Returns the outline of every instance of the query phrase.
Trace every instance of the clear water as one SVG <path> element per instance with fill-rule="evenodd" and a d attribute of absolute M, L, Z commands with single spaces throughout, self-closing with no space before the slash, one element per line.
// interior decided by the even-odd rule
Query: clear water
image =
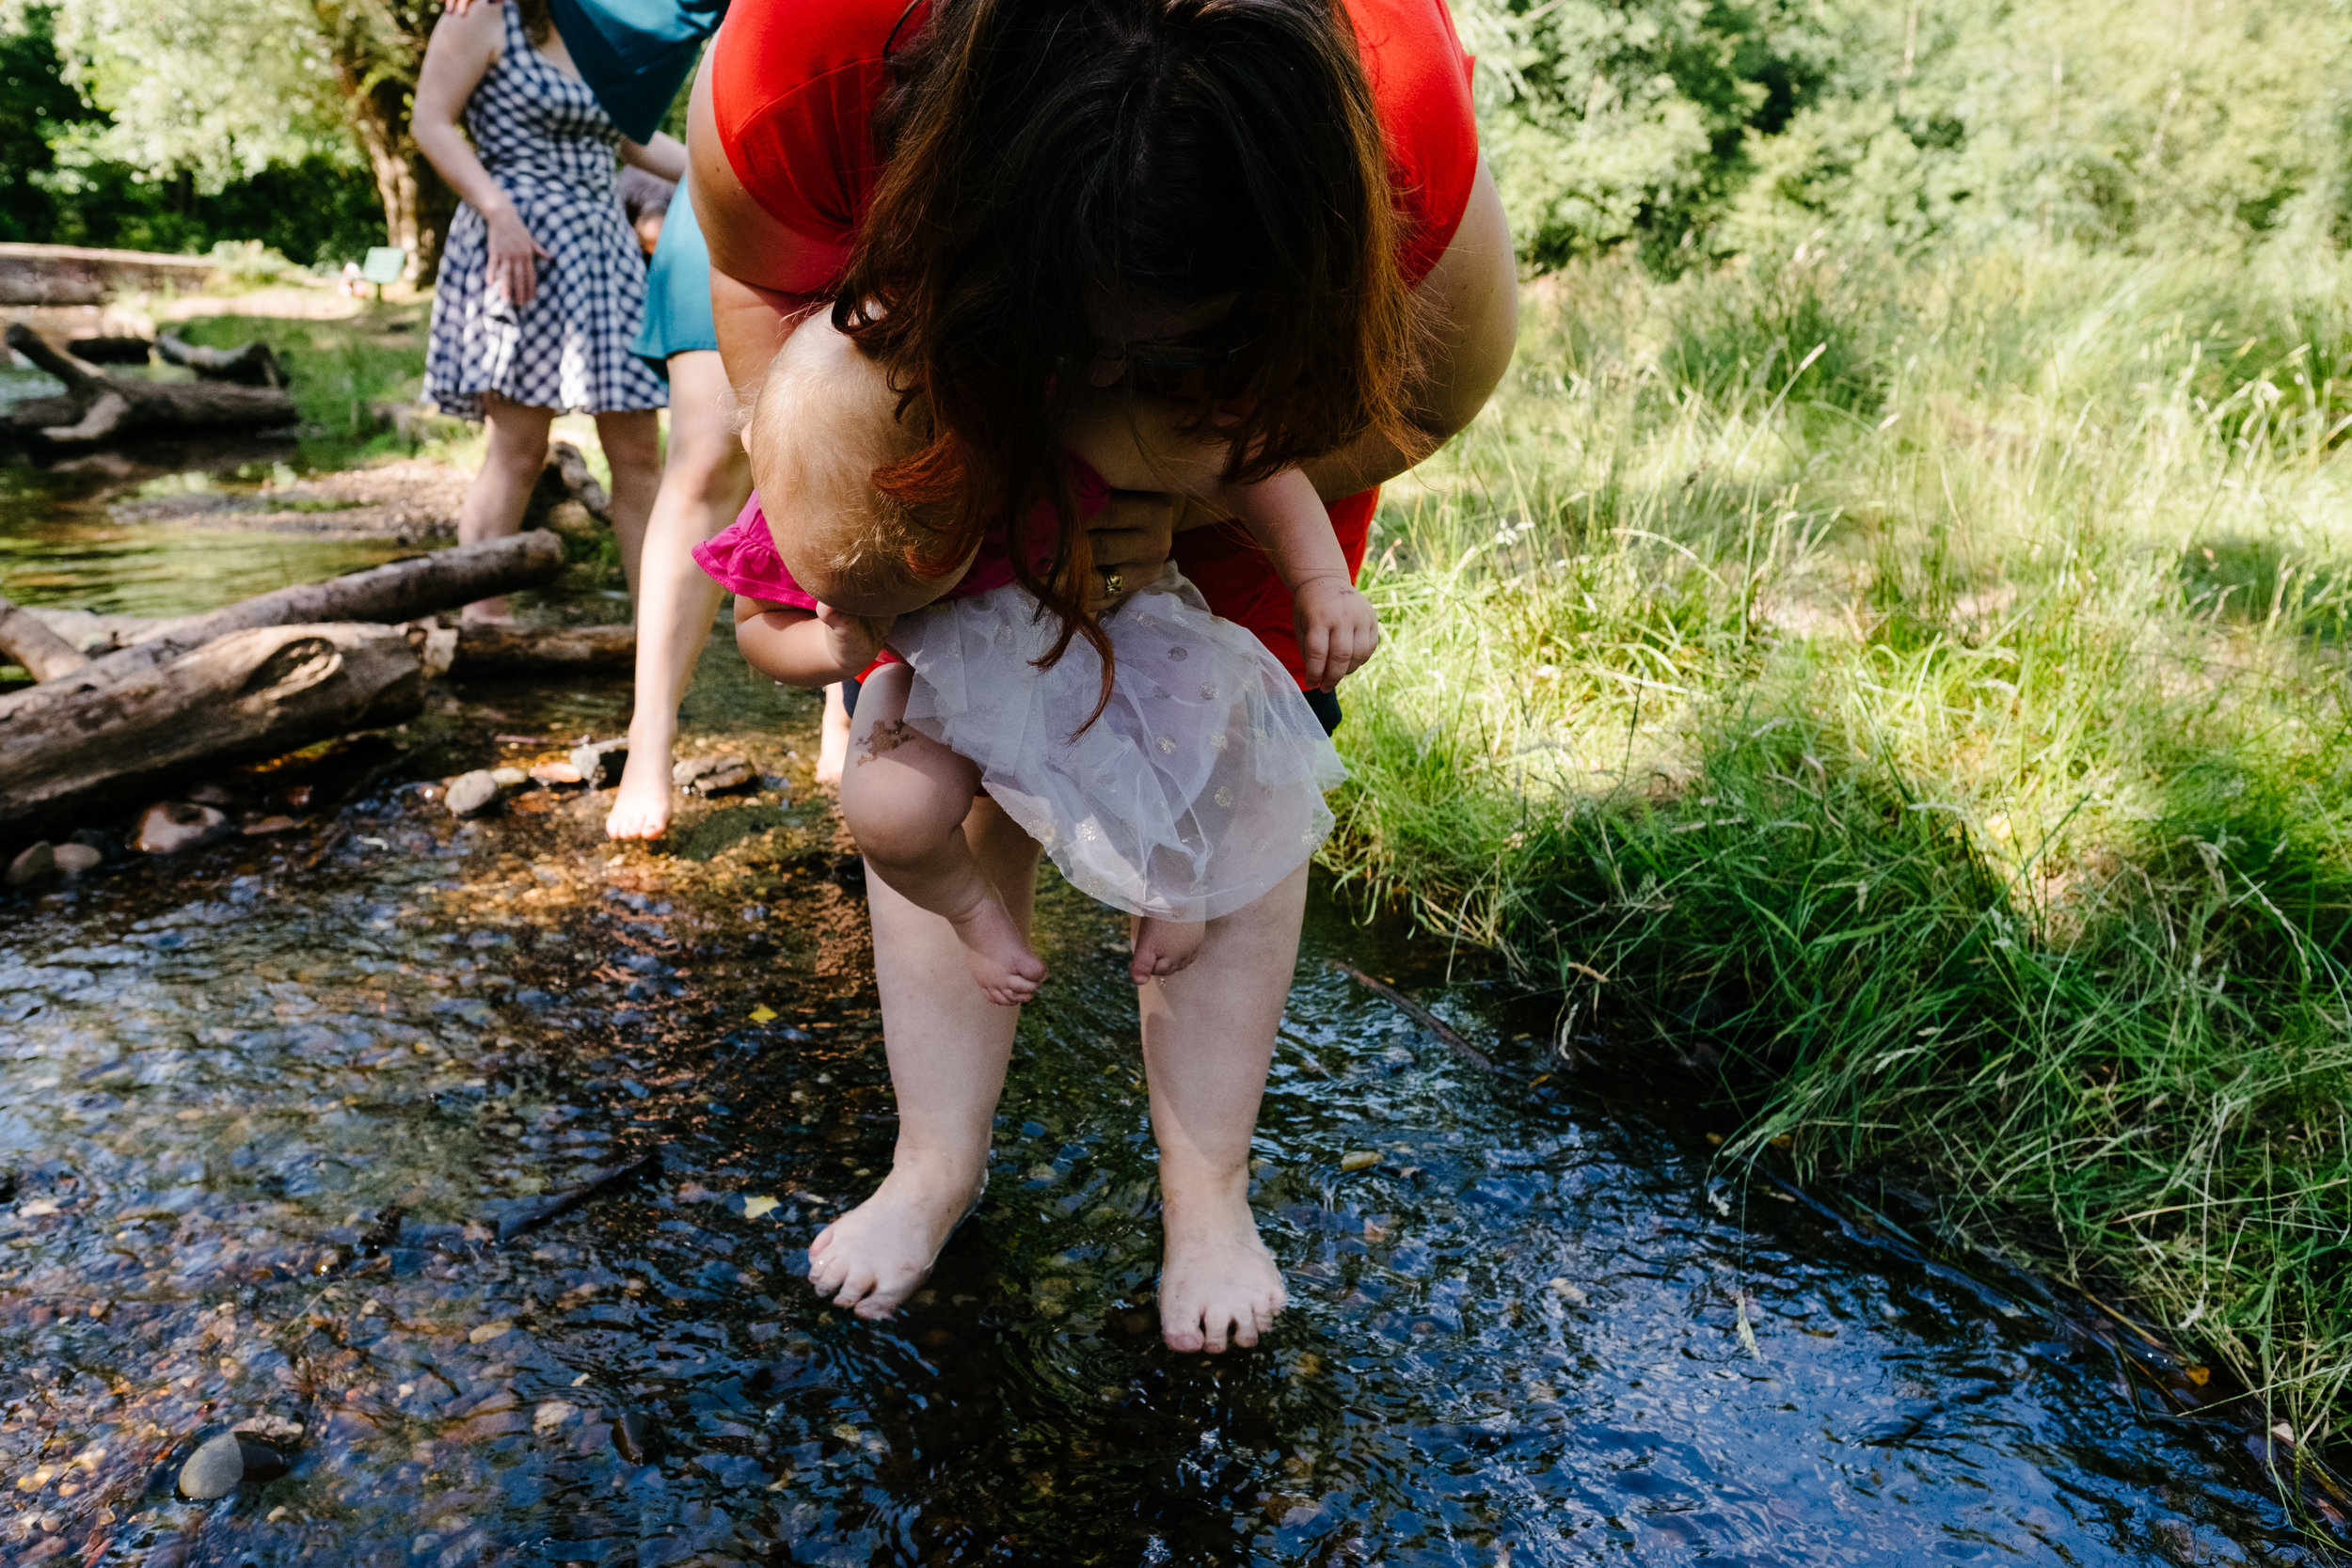
<path fill-rule="evenodd" d="M 358 760 L 326 763 L 304 824 L 0 906 L 0 1561 L 103 1564 L 1240 1563 L 2280 1563 L 2323 1561 L 2244 1465 L 2233 1429 L 2172 1419 L 2136 1397 L 2115 1365 L 2040 1310 L 1713 1170 L 1691 1087 L 1547 1078 L 1502 992 L 1445 980 L 1436 954 L 1315 906 L 1260 1130 L 1257 1205 L 1295 1301 L 1269 1346 L 1215 1360 L 1170 1355 L 1152 1318 L 1157 1212 L 1133 1015 L 1110 915 L 1057 887 L 1043 900 L 1041 944 L 1057 977 L 1025 1021 L 985 1206 L 948 1246 L 930 1292 L 882 1327 L 820 1307 L 800 1279 L 806 1240 L 884 1167 L 893 1130 L 860 901 L 826 802 L 805 784 L 814 706 L 752 681 L 722 642 L 700 676 L 686 721 L 791 782 L 787 797 L 691 807 L 665 856 L 613 848 L 578 791 L 469 827 L 451 822 L 411 782 L 501 755 L 494 733 L 612 732 L 627 699 L 619 686 L 469 688 L 340 812 Z M 215 1504 L 176 1500 L 171 1478 L 199 1441 L 259 1411 L 302 1423 L 292 1473 Z M 1498 1058 L 1506 1074 L 1482 1073 L 1327 959 L 1391 976 Z M 652 1167 L 529 1229 L 532 1207 L 652 1155 Z M 284 772 L 233 781 L 258 811 L 289 801 Z M 622 1415 L 649 1429 L 643 1464 L 615 1449 Z"/>

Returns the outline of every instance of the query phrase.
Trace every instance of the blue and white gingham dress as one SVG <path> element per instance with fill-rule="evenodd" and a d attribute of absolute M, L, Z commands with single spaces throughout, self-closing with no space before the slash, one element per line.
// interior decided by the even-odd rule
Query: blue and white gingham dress
<path fill-rule="evenodd" d="M 440 410 L 470 420 L 482 418 L 483 393 L 493 390 L 515 403 L 569 412 L 602 413 L 660 408 L 667 402 L 663 383 L 630 350 L 644 310 L 645 263 L 614 196 L 616 129 L 585 84 L 557 68 L 532 46 L 514 4 L 499 4 L 504 25 L 504 47 L 466 104 L 465 123 L 483 164 L 508 196 L 533 238 L 551 254 L 538 261 L 536 293 L 529 305 L 518 309 L 488 287 L 486 221 L 471 204 L 461 205 L 449 230 L 433 310 L 424 390 Z"/>

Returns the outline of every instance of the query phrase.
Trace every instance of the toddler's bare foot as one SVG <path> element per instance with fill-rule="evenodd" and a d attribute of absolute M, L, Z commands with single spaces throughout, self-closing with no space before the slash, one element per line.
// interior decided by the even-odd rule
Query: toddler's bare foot
<path fill-rule="evenodd" d="M 1145 917 L 1136 923 L 1130 979 L 1136 985 L 1173 974 L 1190 966 L 1205 941 L 1205 923 L 1183 923 Z"/>
<path fill-rule="evenodd" d="M 955 1227 L 973 1211 L 985 1185 L 985 1173 L 976 1181 L 898 1164 L 871 1197 L 824 1228 L 809 1244 L 810 1284 L 819 1294 L 868 1320 L 886 1319 L 920 1287 Z"/>
<path fill-rule="evenodd" d="M 631 749 L 605 826 L 611 839 L 647 839 L 659 837 L 666 829 L 672 816 L 673 803 L 668 745 L 660 748 Z"/>
<path fill-rule="evenodd" d="M 991 890 L 963 917 L 951 921 L 962 947 L 967 967 L 987 999 L 1000 1006 L 1018 1006 L 1033 998 L 1047 973 L 1046 967 L 1030 948 L 999 898 Z"/>
<path fill-rule="evenodd" d="M 1230 1345 L 1252 1348 L 1288 1301 L 1280 1271 L 1261 1239 L 1248 1203 L 1245 1184 L 1200 1208 L 1169 1201 L 1164 1210 L 1165 1253 L 1159 1293 L 1164 1340 L 1175 1352 L 1220 1354 Z"/>

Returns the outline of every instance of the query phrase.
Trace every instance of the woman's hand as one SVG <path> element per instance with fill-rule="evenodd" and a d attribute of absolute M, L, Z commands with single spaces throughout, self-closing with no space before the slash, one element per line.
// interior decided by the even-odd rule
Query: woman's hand
<path fill-rule="evenodd" d="M 536 259 L 552 254 L 535 240 L 513 207 L 502 202 L 495 210 L 485 214 L 488 230 L 487 277 L 492 292 L 501 293 L 518 309 L 529 305 L 536 294 Z"/>
<path fill-rule="evenodd" d="M 1113 491 L 1105 507 L 1089 523 L 1089 538 L 1095 575 L 1089 604 L 1089 610 L 1100 613 L 1152 581 L 1169 556 L 1179 514 L 1184 504 L 1183 498 L 1164 492 Z"/>

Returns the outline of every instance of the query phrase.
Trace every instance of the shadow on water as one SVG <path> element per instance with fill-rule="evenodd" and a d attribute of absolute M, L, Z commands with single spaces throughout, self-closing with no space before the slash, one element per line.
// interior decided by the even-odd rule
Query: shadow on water
<path fill-rule="evenodd" d="M 806 1241 L 884 1168 L 893 1130 L 861 899 L 829 806 L 807 782 L 815 705 L 753 678 L 719 640 L 685 706 L 688 733 L 746 753 L 771 779 L 762 795 L 687 807 L 663 854 L 603 841 L 601 797 L 532 790 L 483 823 L 452 822 L 422 780 L 531 752 L 496 735 L 612 734 L 627 709 L 619 682 L 463 687 L 368 767 L 359 800 L 278 835 L 131 864 L 0 911 L 0 1561 L 126 1566 L 849 1563 L 2285 1563 L 2321 1560 L 2234 1456 L 2235 1433 L 2142 1407 L 2116 1366 L 2048 1319 L 1763 1189 L 1728 1194 L 1677 1078 L 1629 1100 L 1542 1073 L 1495 998 L 1445 981 L 1426 951 L 1315 907 L 1260 1128 L 1255 1201 L 1295 1301 L 1268 1347 L 1214 1361 L 1169 1355 L 1155 1336 L 1156 1189 L 1118 920 L 1057 885 L 1043 899 L 1041 942 L 1057 978 L 1025 1021 L 985 1204 L 898 1322 L 870 1326 L 818 1306 L 801 1280 Z M 176 1498 L 173 1481 L 198 1445 L 259 1415 L 293 1454 L 292 1471 L 208 1504 Z M 1488 1075 L 1324 961 L 1336 957 L 1395 979 L 1502 1063 Z M 213 581 L 158 609 L 198 609 L 235 594 Z"/>

